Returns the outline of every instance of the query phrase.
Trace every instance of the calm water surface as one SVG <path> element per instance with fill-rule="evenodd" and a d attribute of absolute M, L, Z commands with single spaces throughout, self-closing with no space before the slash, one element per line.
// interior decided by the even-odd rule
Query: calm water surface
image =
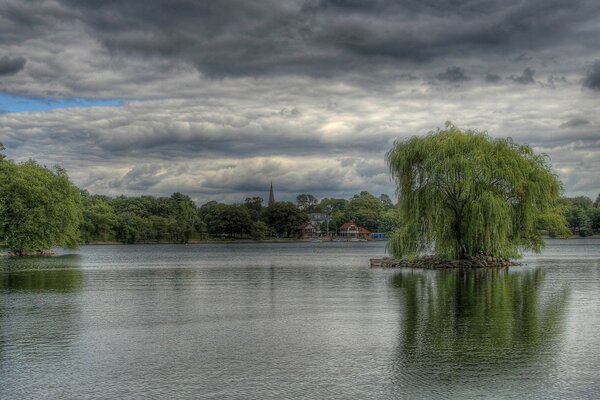
<path fill-rule="evenodd" d="M 600 239 L 564 241 L 552 240 L 543 255 L 526 255 L 523 266 L 506 271 L 425 271 L 369 269 L 368 258 L 384 255 L 384 243 L 330 243 L 91 246 L 55 258 L 0 259 L 0 399 L 59 398 L 188 398 L 192 399 L 375 398 L 479 398 L 600 399 Z"/>

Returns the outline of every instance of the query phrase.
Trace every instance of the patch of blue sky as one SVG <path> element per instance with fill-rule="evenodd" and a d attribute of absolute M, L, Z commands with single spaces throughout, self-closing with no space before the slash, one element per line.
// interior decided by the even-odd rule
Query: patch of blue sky
<path fill-rule="evenodd" d="M 123 104 L 123 101 L 118 99 L 95 99 L 73 98 L 54 98 L 38 97 L 20 96 L 0 92 L 0 113 L 29 112 L 49 111 L 49 110 L 69 108 L 86 108 L 108 106 L 119 106 Z"/>

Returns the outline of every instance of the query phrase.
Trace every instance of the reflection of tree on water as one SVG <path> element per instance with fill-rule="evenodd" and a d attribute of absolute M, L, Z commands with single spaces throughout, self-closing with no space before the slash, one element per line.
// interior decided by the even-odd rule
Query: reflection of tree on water
<path fill-rule="evenodd" d="M 72 344 L 81 319 L 81 310 L 78 294 L 83 282 L 82 271 L 77 267 L 78 257 L 38 257 L 26 259 L 4 259 L 0 264 L 0 359 L 9 359 L 18 364 L 27 357 L 43 355 L 50 360 L 51 356 L 65 356 L 65 348 Z"/>
<path fill-rule="evenodd" d="M 62 257 L 35 257 L 27 259 L 22 259 L 12 258 L 4 261 L 0 266 L 0 291 L 18 291 L 41 292 L 51 291 L 62 292 L 71 292 L 80 290 L 82 279 L 82 273 L 77 267 L 78 258 L 75 256 L 64 256 Z"/>
<path fill-rule="evenodd" d="M 403 315 L 399 340 L 398 367 L 413 369 L 428 363 L 440 366 L 446 365 L 446 371 L 450 374 L 449 368 L 462 368 L 466 365 L 509 362 L 550 351 L 552 341 L 562 329 L 564 311 L 569 292 L 565 287 L 548 296 L 542 296 L 540 289 L 546 273 L 541 269 L 530 271 L 510 272 L 505 270 L 404 271 L 394 275 L 390 283 L 398 289 Z"/>
<path fill-rule="evenodd" d="M 81 271 L 76 269 L 58 269 L 56 270 L 34 270 L 19 272 L 13 272 L 0 274 L 0 290 L 15 291 L 40 292 L 52 291 L 61 292 L 71 292 L 79 290 L 81 283 Z"/>

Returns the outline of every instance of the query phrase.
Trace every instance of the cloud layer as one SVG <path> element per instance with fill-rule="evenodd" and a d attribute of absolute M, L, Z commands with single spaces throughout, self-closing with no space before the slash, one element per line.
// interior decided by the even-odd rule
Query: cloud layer
<path fill-rule="evenodd" d="M 595 196 L 599 190 L 600 124 L 596 111 L 600 103 L 600 42 L 600 4 L 594 0 L 424 1 L 285 0 L 200 2 L 189 0 L 157 0 L 145 2 L 52 0 L 5 1 L 0 4 L 0 92 L 45 98 L 125 99 L 123 106 L 61 109 L 37 113 L 0 113 L 0 137 L 10 157 L 21 160 L 31 157 L 65 166 L 79 185 L 99 193 L 165 194 L 178 190 L 187 192 L 200 202 L 212 199 L 234 201 L 266 190 L 271 179 L 284 197 L 292 198 L 299 192 L 346 197 L 361 189 L 392 194 L 394 190 L 382 158 L 395 140 L 425 133 L 450 120 L 463 127 L 486 129 L 494 136 L 511 136 L 549 154 L 568 194 Z"/>

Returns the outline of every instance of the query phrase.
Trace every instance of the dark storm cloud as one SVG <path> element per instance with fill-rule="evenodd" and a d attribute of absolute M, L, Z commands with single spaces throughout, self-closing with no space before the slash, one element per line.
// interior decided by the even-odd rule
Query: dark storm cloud
<path fill-rule="evenodd" d="M 451 66 L 453 67 L 448 67 L 445 71 L 440 73 L 436 75 L 436 78 L 441 81 L 454 82 L 454 83 L 467 81 L 471 79 L 470 77 L 466 75 L 465 71 L 459 67 L 455 66 Z"/>
<path fill-rule="evenodd" d="M 591 69 L 585 78 L 583 82 L 583 86 L 592 90 L 596 91 L 600 91 L 600 59 L 593 64 Z"/>
<path fill-rule="evenodd" d="M 501 81 L 502 79 L 499 75 L 490 73 L 486 73 L 485 77 L 484 78 L 486 82 L 493 83 L 497 83 Z"/>
<path fill-rule="evenodd" d="M 297 74 L 313 76 L 329 76 L 343 72 L 398 66 L 405 62 L 414 63 L 454 56 L 528 55 L 531 49 L 551 48 L 570 41 L 579 34 L 573 29 L 579 23 L 593 20 L 600 15 L 600 4 L 592 0 L 534 0 L 525 2 L 518 0 L 450 0 L 404 1 L 380 0 L 366 1 L 268 0 L 257 2 L 241 0 L 224 0 L 217 2 L 185 0 L 159 0 L 139 2 L 107 0 L 89 1 L 63 0 L 26 2 L 8 0 L 0 8 L 0 13 L 8 22 L 5 29 L 0 28 L 0 43 L 15 43 L 37 37 L 49 26 L 73 27 L 76 22 L 114 54 L 143 57 L 156 57 L 189 63 L 207 76 L 257 76 L 273 74 Z M 598 47 L 593 41 L 581 41 L 582 45 Z"/>
<path fill-rule="evenodd" d="M 587 119 L 582 117 L 576 117 L 568 120 L 560 125 L 561 128 L 571 128 L 583 126 L 587 125 L 591 122 Z"/>
<path fill-rule="evenodd" d="M 136 166 L 133 168 L 122 177 L 114 180 L 110 182 L 109 186 L 120 189 L 139 190 L 147 190 L 162 181 L 161 172 L 161 167 L 156 164 L 149 165 Z"/>
<path fill-rule="evenodd" d="M 516 83 L 525 85 L 529 84 L 533 84 L 535 82 L 534 78 L 535 72 L 532 68 L 528 67 L 521 73 L 523 74 L 516 76 L 512 75 L 508 78 L 512 80 L 512 81 Z"/>
<path fill-rule="evenodd" d="M 22 70 L 26 63 L 26 59 L 22 57 L 11 58 L 7 56 L 0 57 L 0 76 L 5 75 L 11 75 L 16 73 Z"/>

